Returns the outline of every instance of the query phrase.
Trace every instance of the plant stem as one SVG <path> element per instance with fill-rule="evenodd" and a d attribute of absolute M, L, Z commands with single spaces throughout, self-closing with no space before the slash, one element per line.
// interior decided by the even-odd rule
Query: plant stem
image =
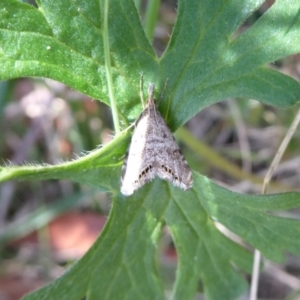
<path fill-rule="evenodd" d="M 113 88 L 113 83 L 111 71 L 111 62 L 109 45 L 108 30 L 108 22 L 109 4 L 109 0 L 105 0 L 104 5 L 104 11 L 103 32 L 103 41 L 104 51 L 105 65 L 107 82 L 111 107 L 114 126 L 115 131 L 117 135 L 120 133 L 120 127 L 118 114 L 116 102 L 114 97 Z"/>

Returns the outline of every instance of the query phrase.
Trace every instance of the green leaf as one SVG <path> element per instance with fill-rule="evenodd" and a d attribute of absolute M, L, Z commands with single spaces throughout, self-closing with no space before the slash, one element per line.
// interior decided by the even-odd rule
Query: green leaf
<path fill-rule="evenodd" d="M 99 8 L 99 0 L 81 1 L 59 1 L 43 0 L 37 1 L 40 6 L 39 10 L 30 5 L 22 3 L 16 0 L 3 0 L 0 4 L 0 61 L 1 65 L 0 76 L 1 80 L 26 76 L 38 76 L 51 78 L 62 82 L 85 94 L 109 104 L 105 73 L 101 26 L 101 16 L 102 6 Z M 112 73 L 117 85 L 115 90 L 120 112 L 128 111 L 135 103 L 140 105 L 139 94 L 139 81 L 141 72 L 147 72 L 147 79 L 157 83 L 158 66 L 153 49 L 146 38 L 140 23 L 139 17 L 132 1 L 115 1 L 110 1 L 109 24 L 109 33 L 113 67 Z M 135 118 L 137 114 L 135 110 L 134 114 Z"/>
<path fill-rule="evenodd" d="M 213 219 L 226 225 L 229 229 L 238 234 L 245 240 L 252 243 L 268 258 L 280 261 L 284 249 L 300 255 L 300 242 L 298 238 L 300 227 L 299 221 L 286 219 L 272 215 L 269 211 L 299 207 L 300 203 L 300 193 L 290 193 L 266 196 L 244 195 L 231 192 L 215 184 L 206 178 L 194 173 L 194 186 L 192 190 L 185 192 L 157 179 L 152 184 L 148 184 L 128 199 L 119 195 L 114 202 L 108 223 L 97 241 L 85 256 L 61 277 L 49 285 L 26 297 L 25 300 L 42 299 L 66 299 L 81 299 L 85 294 L 90 299 L 140 299 L 163 299 L 163 291 L 155 263 L 155 247 L 164 219 L 171 230 L 177 249 L 179 260 L 176 283 L 174 289 L 174 299 L 193 299 L 199 280 L 203 281 L 205 294 L 208 299 L 233 299 L 246 290 L 246 281 L 240 275 L 241 270 L 251 272 L 252 257 L 251 253 L 221 234 L 216 228 Z M 272 233 L 276 233 L 281 240 L 276 239 Z"/>
<path fill-rule="evenodd" d="M 140 194 L 138 194 L 129 201 L 124 201 L 124 197 L 119 196 L 114 202 L 112 210 L 107 224 L 100 237 L 84 257 L 60 278 L 44 288 L 24 298 L 25 299 L 58 299 L 65 300 L 74 299 L 82 299 L 86 294 L 89 299 L 163 299 L 163 289 L 158 277 L 154 259 L 155 255 L 155 247 L 158 237 L 157 232 L 161 228 L 162 216 L 168 201 L 153 201 L 153 194 L 149 193 L 141 202 Z"/>
<path fill-rule="evenodd" d="M 168 100 L 164 104 L 164 108 L 167 113 L 166 119 L 173 129 L 183 124 L 200 110 L 207 106 L 230 97 L 242 97 L 253 98 L 267 104 L 282 107 L 287 107 L 299 101 L 300 95 L 300 84 L 292 78 L 274 71 L 265 68 L 264 65 L 286 56 L 300 51 L 300 39 L 299 32 L 300 18 L 298 13 L 300 4 L 298 0 L 277 0 L 274 4 L 252 27 L 242 34 L 234 38 L 237 29 L 248 16 L 264 2 L 263 0 L 235 1 L 216 1 L 212 2 L 192 0 L 179 2 L 178 18 L 167 50 L 162 59 L 161 66 L 165 77 L 169 77 L 168 92 Z"/>
<path fill-rule="evenodd" d="M 54 166 L 0 167 L 0 180 L 63 178 L 94 186 L 113 193 L 113 205 L 108 222 L 100 237 L 87 254 L 60 278 L 24 299 L 81 299 L 85 296 L 89 299 L 164 299 L 164 290 L 155 261 L 156 246 L 160 231 L 165 220 L 171 231 L 175 242 L 179 260 L 176 281 L 173 291 L 173 299 L 193 299 L 199 280 L 202 280 L 207 299 L 234 299 L 246 289 L 246 283 L 240 272 L 250 272 L 252 260 L 249 252 L 223 235 L 215 226 L 214 221 L 219 222 L 257 248 L 268 258 L 281 262 L 285 250 L 299 255 L 299 221 L 277 217 L 273 211 L 295 208 L 300 206 L 299 192 L 266 196 L 240 195 L 219 187 L 206 178 L 194 173 L 194 185 L 192 190 L 185 192 L 157 179 L 140 190 L 132 197 L 126 198 L 118 195 L 122 158 L 129 140 L 128 132 L 123 132 L 106 146 L 76 160 Z M 252 0 L 228 1 L 180 0 L 177 21 L 167 49 L 161 59 L 157 58 L 144 33 L 133 1 L 111 0 L 109 15 L 109 35 L 115 93 L 124 122 L 137 116 L 141 107 L 139 96 L 139 78 L 142 71 L 146 82 L 152 81 L 157 85 L 156 96 L 162 91 L 162 87 L 168 77 L 167 90 L 159 108 L 171 129 L 176 129 L 204 107 L 230 97 L 245 97 L 254 98 L 270 105 L 285 107 L 295 104 L 300 98 L 300 85 L 292 78 L 265 67 L 266 64 L 300 50 L 299 14 L 300 4 L 298 0 L 278 0 L 252 27 L 242 34 L 237 34 L 239 27 L 264 1 Z M 0 79 L 6 79 L 27 76 L 37 76 L 48 77 L 62 82 L 79 91 L 108 103 L 102 43 L 102 1 L 38 0 L 39 9 L 15 0 L 3 0 L 0 4 Z"/>
<path fill-rule="evenodd" d="M 245 283 L 233 265 L 245 271 L 250 271 L 252 261 L 248 252 L 223 236 L 216 228 L 212 220 L 222 223 L 229 229 L 260 250 L 267 258 L 278 261 L 283 261 L 283 251 L 287 250 L 298 255 L 300 254 L 300 242 L 298 238 L 300 227 L 300 221 L 282 218 L 272 215 L 269 211 L 288 209 L 299 207 L 300 193 L 290 193 L 266 196 L 246 195 L 234 193 L 219 186 L 202 176 L 194 174 L 194 186 L 192 191 L 183 195 L 174 188 L 170 188 L 170 203 L 165 215 L 167 224 L 169 225 L 176 244 L 179 257 L 179 264 L 175 288 L 175 299 L 192 299 L 196 288 L 199 276 L 203 281 L 205 293 L 208 299 L 235 299 L 245 288 Z"/>
<path fill-rule="evenodd" d="M 16 166 L 0 167 L 0 182 L 1 182 L 17 178 L 24 180 L 33 179 L 37 180 L 54 179 L 67 179 L 84 184 L 100 188 L 106 191 L 119 191 L 119 178 L 121 170 L 122 161 L 129 139 L 128 132 L 124 131 L 111 142 L 107 145 L 73 161 L 62 163 L 58 165 L 30 165 L 19 167 Z"/>
<path fill-rule="evenodd" d="M 204 1 L 193 0 L 189 1 L 183 0 L 179 2 L 178 18 L 168 47 L 159 64 L 152 49 L 143 32 L 133 1 L 110 0 L 109 27 L 110 46 L 113 65 L 113 76 L 116 84 L 115 90 L 120 112 L 129 118 L 136 117 L 138 113 L 134 106 L 140 103 L 138 93 L 140 72 L 144 74 L 146 82 L 152 81 L 161 89 L 167 78 L 169 78 L 166 96 L 160 106 L 171 129 L 176 129 L 204 107 L 230 97 L 245 97 L 254 98 L 268 104 L 285 107 L 295 104 L 300 97 L 300 88 L 298 83 L 290 77 L 264 68 L 265 64 L 299 51 L 300 47 L 298 30 L 299 20 L 297 13 L 299 6 L 298 0 L 279 0 L 246 32 L 233 39 L 237 29 L 248 16 L 264 2 L 263 0 L 224 1 L 215 1 L 213 5 Z M 108 103 L 104 64 L 101 25 L 101 7 L 98 0 L 84 1 L 63 1 L 58 3 L 50 0 L 38 0 L 40 10 L 14 0 L 4 0 L 0 5 L 0 39 L 1 43 L 0 54 L 1 69 L 0 76 L 3 79 L 25 76 L 39 76 L 48 77 L 61 81 L 90 96 Z"/>

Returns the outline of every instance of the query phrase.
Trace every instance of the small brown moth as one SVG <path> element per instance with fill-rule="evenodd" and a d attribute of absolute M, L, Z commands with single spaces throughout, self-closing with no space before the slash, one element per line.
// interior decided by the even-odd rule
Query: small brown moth
<path fill-rule="evenodd" d="M 121 193 L 126 196 L 133 194 L 138 189 L 146 183 L 151 181 L 157 176 L 162 179 L 170 181 L 173 185 L 185 190 L 191 188 L 193 183 L 191 170 L 186 161 L 172 133 L 166 124 L 163 118 L 157 109 L 153 96 L 154 92 L 154 84 L 150 82 L 148 90 L 148 100 L 145 108 L 135 123 L 135 127 L 130 146 L 128 150 L 122 167 L 121 186 Z"/>

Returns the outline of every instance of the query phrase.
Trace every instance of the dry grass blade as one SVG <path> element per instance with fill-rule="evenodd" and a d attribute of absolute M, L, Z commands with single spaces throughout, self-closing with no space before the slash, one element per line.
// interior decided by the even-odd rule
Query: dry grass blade
<path fill-rule="evenodd" d="M 271 164 L 269 169 L 265 176 L 262 188 L 262 194 L 266 194 L 267 188 L 268 185 L 286 149 L 300 121 L 300 109 L 299 109 L 294 119 L 294 120 L 286 134 Z M 259 275 L 259 268 L 261 257 L 259 250 L 255 250 L 253 267 L 252 278 L 250 293 L 250 300 L 257 300 L 257 294 Z"/>

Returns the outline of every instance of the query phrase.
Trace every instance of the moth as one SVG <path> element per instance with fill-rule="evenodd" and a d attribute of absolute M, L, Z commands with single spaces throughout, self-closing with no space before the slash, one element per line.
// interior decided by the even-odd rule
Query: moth
<path fill-rule="evenodd" d="M 132 139 L 123 163 L 121 179 L 121 193 L 126 196 L 132 195 L 138 189 L 146 183 L 151 181 L 157 176 L 162 179 L 170 182 L 174 185 L 184 190 L 191 188 L 193 183 L 192 174 L 191 170 L 182 153 L 174 137 L 157 108 L 154 96 L 154 84 L 150 82 L 148 90 L 148 98 L 145 108 L 135 122 L 135 129 L 133 133 Z"/>

